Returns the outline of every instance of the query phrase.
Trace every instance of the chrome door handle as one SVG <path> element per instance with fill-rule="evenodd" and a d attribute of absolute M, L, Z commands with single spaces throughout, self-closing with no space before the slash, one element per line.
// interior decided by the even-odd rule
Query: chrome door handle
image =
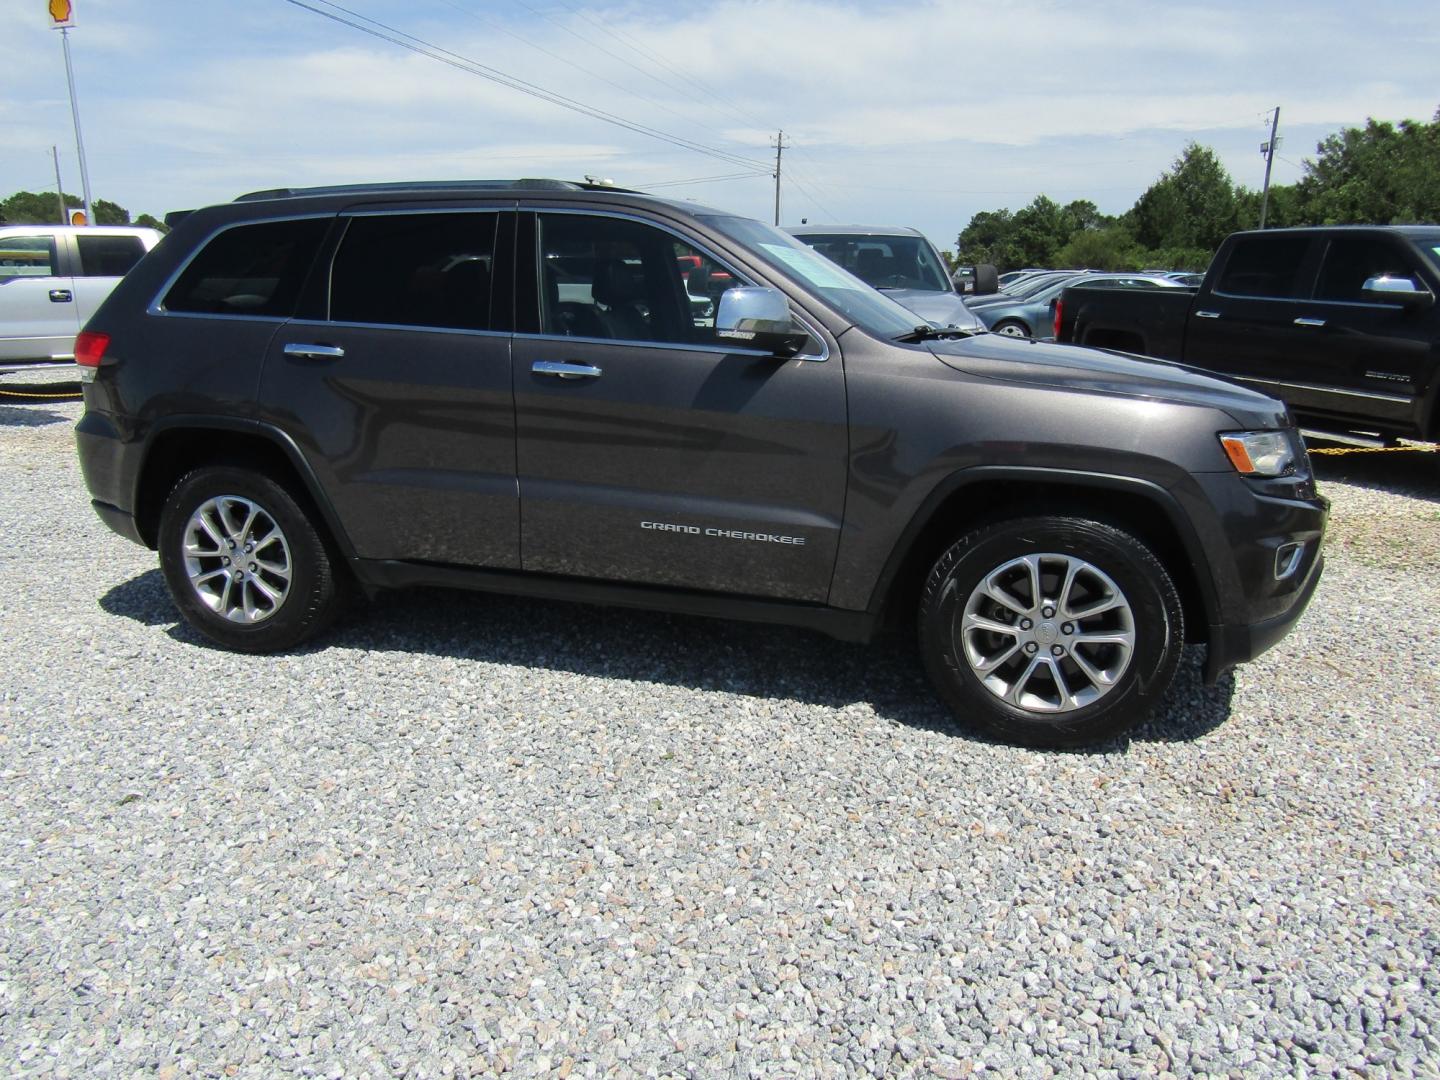
<path fill-rule="evenodd" d="M 1326 320 L 1306 317 L 1297 317 L 1294 321 L 1295 326 L 1315 328 L 1323 328 L 1326 324 Z"/>
<path fill-rule="evenodd" d="M 55 289 L 49 291 L 49 298 L 51 302 L 60 303 L 72 302 L 73 295 L 70 290 Z"/>
<path fill-rule="evenodd" d="M 532 373 L 553 376 L 565 379 L 598 378 L 602 373 L 602 369 L 595 366 L 568 362 L 537 361 L 532 364 Z"/>
<path fill-rule="evenodd" d="M 288 357 L 297 358 L 331 360 L 343 358 L 345 352 L 343 348 L 335 346 L 320 344 L 292 344 L 284 345 L 283 354 Z"/>
<path fill-rule="evenodd" d="M 1194 313 L 1196 317 L 1210 319 L 1218 319 L 1222 316 L 1220 312 L 1210 311 L 1196 311 Z"/>

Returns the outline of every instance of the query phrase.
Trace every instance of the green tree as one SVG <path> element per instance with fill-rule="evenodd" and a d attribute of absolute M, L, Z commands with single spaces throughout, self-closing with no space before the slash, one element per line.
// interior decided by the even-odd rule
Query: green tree
<path fill-rule="evenodd" d="M 131 224 L 130 214 L 128 210 L 111 201 L 100 199 L 94 201 L 93 206 L 96 225 L 127 225 Z"/>
<path fill-rule="evenodd" d="M 59 210 L 56 194 L 52 192 L 35 193 L 22 190 L 10 196 L 0 203 L 0 211 L 8 224 L 58 224 Z M 64 196 L 67 207 L 83 206 L 83 202 L 67 192 Z"/>
<path fill-rule="evenodd" d="M 1440 109 L 1430 123 L 1405 120 L 1396 125 L 1369 119 L 1364 128 L 1347 128 L 1327 138 L 1317 145 L 1318 158 L 1306 161 L 1306 175 L 1298 185 L 1306 217 L 1315 224 L 1396 224 L 1440 221 Z"/>
<path fill-rule="evenodd" d="M 1113 221 L 1100 214 L 1094 203 L 1087 200 L 1078 200 L 1062 206 L 1042 193 L 1025 207 L 1013 213 L 1009 210 L 983 211 L 975 215 L 957 239 L 957 258 L 966 263 L 992 262 L 1002 270 L 1030 266 L 1053 265 L 1059 251 L 1081 232 L 1113 225 Z"/>
<path fill-rule="evenodd" d="M 20 191 L 0 201 L 0 224 L 57 224 L 60 217 L 56 194 L 52 192 L 36 192 Z M 131 213 L 124 207 L 110 200 L 96 199 L 93 204 L 96 225 L 132 225 Z M 133 224 L 169 231 L 161 222 L 149 214 L 142 214 Z M 68 211 L 83 210 L 83 199 L 66 192 L 63 197 Z"/>
<path fill-rule="evenodd" d="M 1076 232 L 1068 242 L 1055 253 L 1054 263 L 1057 267 L 1093 269 L 1109 271 L 1138 270 L 1148 265 L 1147 254 L 1139 245 L 1131 233 L 1121 225 L 1112 224 L 1107 227 L 1086 229 Z"/>
<path fill-rule="evenodd" d="M 1239 192 L 1213 150 L 1191 142 L 1168 170 L 1141 196 L 1129 214 L 1137 240 L 1147 249 L 1180 248 L 1214 250 L 1225 236 L 1237 229 Z"/>
<path fill-rule="evenodd" d="M 956 243 L 956 259 L 963 264 L 992 263 L 1004 270 L 1018 265 L 1019 254 L 1011 239 L 1014 229 L 1013 215 L 1007 208 L 996 211 L 982 211 L 972 216 L 970 222 L 958 236 Z"/>

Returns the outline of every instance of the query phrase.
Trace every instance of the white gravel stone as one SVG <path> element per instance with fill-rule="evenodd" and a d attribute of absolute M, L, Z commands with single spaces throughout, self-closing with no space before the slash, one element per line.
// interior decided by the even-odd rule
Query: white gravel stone
<path fill-rule="evenodd" d="M 313 647 L 271 659 L 223 653 L 178 624 L 151 554 L 110 534 L 91 513 L 72 449 L 76 405 L 0 406 L 0 1073 L 11 1076 L 582 1076 L 1097 1075 L 1433 1075 L 1440 1056 L 1440 915 L 1436 912 L 1440 685 L 1440 460 L 1331 459 L 1321 465 L 1338 523 L 1329 569 L 1310 611 L 1289 639 L 1215 688 L 1201 687 L 1192 655 L 1163 713 L 1128 739 L 1090 753 L 1044 753 L 994 745 L 957 728 L 933 697 L 905 641 L 856 648 L 797 631 L 511 599 L 434 593 L 385 596 Z"/>

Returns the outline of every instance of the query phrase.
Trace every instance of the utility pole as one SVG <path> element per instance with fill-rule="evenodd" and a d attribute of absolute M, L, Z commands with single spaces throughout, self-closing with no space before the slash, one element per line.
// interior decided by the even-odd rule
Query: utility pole
<path fill-rule="evenodd" d="M 774 224 L 778 227 L 780 220 L 781 181 L 781 167 L 783 150 L 786 146 L 782 129 L 777 134 L 777 138 L 774 144 L 776 155 L 774 176 L 775 182 L 775 199 Z"/>
<path fill-rule="evenodd" d="M 1269 141 L 1263 144 L 1261 148 L 1266 160 L 1262 196 L 1262 202 L 1259 219 L 1259 229 L 1265 229 L 1268 205 L 1268 197 L 1273 161 L 1276 153 L 1278 140 L 1277 136 L 1280 107 L 1274 107 L 1270 137 Z"/>
<path fill-rule="evenodd" d="M 52 144 L 52 156 L 54 164 L 59 212 L 59 224 L 68 225 L 68 212 L 65 202 L 58 158 L 58 148 Z"/>

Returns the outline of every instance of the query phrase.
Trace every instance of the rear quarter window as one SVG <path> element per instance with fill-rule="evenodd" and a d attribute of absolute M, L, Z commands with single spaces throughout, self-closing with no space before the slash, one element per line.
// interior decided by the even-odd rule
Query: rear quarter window
<path fill-rule="evenodd" d="M 166 312 L 286 317 L 293 313 L 301 288 L 331 221 L 329 217 L 265 222 L 231 227 L 215 235 L 189 263 L 163 300 Z"/>
<path fill-rule="evenodd" d="M 76 236 L 80 260 L 82 276 L 122 277 L 144 256 L 146 250 L 141 237 L 125 235 L 88 235 L 81 233 Z"/>

